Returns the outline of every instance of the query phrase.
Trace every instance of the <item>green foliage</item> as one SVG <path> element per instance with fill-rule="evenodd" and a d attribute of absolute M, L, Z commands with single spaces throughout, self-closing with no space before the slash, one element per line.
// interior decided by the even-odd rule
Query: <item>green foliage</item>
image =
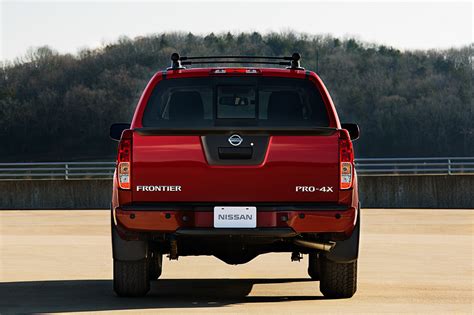
<path fill-rule="evenodd" d="M 80 51 L 77 56 L 59 54 L 47 47 L 31 50 L 22 58 L 0 67 L 0 138 L 2 147 L 0 159 L 4 161 L 96 159 L 112 159 L 115 153 L 115 144 L 108 139 L 108 126 L 114 122 L 130 121 L 141 91 L 154 73 L 168 66 L 171 53 L 177 51 L 184 55 L 232 54 L 237 55 L 289 55 L 296 50 L 302 53 L 302 66 L 318 72 L 332 95 L 342 121 L 360 123 L 361 139 L 356 143 L 357 157 L 406 156 L 474 156 L 474 119 L 471 82 L 473 74 L 471 48 L 467 47 L 442 51 L 400 51 L 391 47 L 371 45 L 354 39 L 343 40 L 327 36 L 286 33 L 271 33 L 264 35 L 255 33 L 211 33 L 206 36 L 180 33 L 168 33 L 130 39 L 122 36 L 117 42 L 98 49 Z"/>

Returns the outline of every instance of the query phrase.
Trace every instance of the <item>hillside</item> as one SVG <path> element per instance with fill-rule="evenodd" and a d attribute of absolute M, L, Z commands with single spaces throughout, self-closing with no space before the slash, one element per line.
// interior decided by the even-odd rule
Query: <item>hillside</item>
<path fill-rule="evenodd" d="M 177 51 L 184 55 L 236 54 L 255 55 L 289 55 L 296 50 L 302 54 L 302 65 L 308 69 L 317 70 L 332 95 L 342 121 L 360 123 L 361 139 L 357 142 L 356 153 L 359 157 L 452 156 L 474 156 L 474 115 L 471 83 L 473 72 L 470 47 L 440 51 L 400 51 L 393 48 L 360 42 L 353 39 L 342 40 L 328 36 L 313 36 L 301 34 L 275 34 L 261 35 L 257 33 L 225 34 L 201 36 L 170 33 L 132 39 L 125 38 L 101 48 L 81 51 L 77 55 L 59 54 L 47 47 L 37 48 L 13 63 L 4 65 L 0 70 L 0 138 L 2 145 L 0 161 L 49 161 L 64 160 L 113 159 L 116 146 L 107 136 L 110 123 L 129 121 L 141 91 L 155 72 L 168 66 L 170 54 Z"/>

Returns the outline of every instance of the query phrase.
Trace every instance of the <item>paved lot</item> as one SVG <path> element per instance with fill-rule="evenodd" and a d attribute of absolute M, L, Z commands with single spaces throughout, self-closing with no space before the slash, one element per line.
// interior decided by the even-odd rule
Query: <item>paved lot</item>
<path fill-rule="evenodd" d="M 152 284 L 151 292 L 147 297 L 138 299 L 121 299 L 113 296 L 111 279 L 112 266 L 109 229 L 109 213 L 105 211 L 0 211 L 0 313 L 126 311 L 130 312 L 203 313 L 253 313 L 257 314 L 300 313 L 304 314 L 325 313 L 401 313 L 471 313 L 473 309 L 473 282 L 474 210 L 398 210 L 364 209 L 362 213 L 362 245 L 359 266 L 359 290 L 351 300 L 325 300 L 318 291 L 318 282 L 309 281 L 306 271 L 307 259 L 299 263 L 291 263 L 289 254 L 270 254 L 259 257 L 246 265 L 229 266 L 212 257 L 181 257 L 178 262 L 165 261 L 162 279 Z"/>

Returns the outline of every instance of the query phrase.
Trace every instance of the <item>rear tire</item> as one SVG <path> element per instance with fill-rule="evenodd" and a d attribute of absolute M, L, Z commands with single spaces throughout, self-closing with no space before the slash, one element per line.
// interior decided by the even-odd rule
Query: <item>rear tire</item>
<path fill-rule="evenodd" d="M 152 280 L 156 280 L 161 276 L 162 272 L 162 257 L 163 257 L 161 253 L 153 252 L 152 252 L 149 259 L 149 279 Z"/>
<path fill-rule="evenodd" d="M 308 258 L 308 274 L 311 278 L 311 279 L 316 281 L 321 279 L 320 278 L 320 260 L 318 256 L 318 253 L 312 252 L 314 253 L 309 253 Z"/>
<path fill-rule="evenodd" d="M 120 261 L 114 259 L 114 290 L 118 296 L 129 297 L 137 297 L 146 295 L 150 288 L 149 273 L 148 265 L 149 263 L 147 259 L 136 261 Z"/>
<path fill-rule="evenodd" d="M 326 297 L 335 299 L 352 297 L 355 293 L 357 289 L 357 260 L 347 263 L 337 263 L 329 260 L 322 256 L 320 262 L 321 269 L 320 292 Z"/>

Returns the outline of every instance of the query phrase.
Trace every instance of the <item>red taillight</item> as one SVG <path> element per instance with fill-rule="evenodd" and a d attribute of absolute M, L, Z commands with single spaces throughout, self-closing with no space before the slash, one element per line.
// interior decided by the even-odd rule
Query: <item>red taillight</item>
<path fill-rule="evenodd" d="M 131 139 L 122 139 L 119 144 L 118 153 L 118 162 L 130 162 L 131 158 Z"/>
<path fill-rule="evenodd" d="M 118 150 L 117 166 L 118 184 L 121 189 L 127 189 L 127 190 L 131 188 L 131 172 L 132 150 L 132 144 L 131 133 L 127 130 L 122 134 L 122 138 L 119 143 Z"/>
<path fill-rule="evenodd" d="M 340 189 L 349 189 L 352 187 L 353 179 L 353 168 L 354 154 L 352 144 L 350 140 L 347 130 L 340 135 L 343 136 L 339 141 L 339 146 L 340 168 Z"/>

